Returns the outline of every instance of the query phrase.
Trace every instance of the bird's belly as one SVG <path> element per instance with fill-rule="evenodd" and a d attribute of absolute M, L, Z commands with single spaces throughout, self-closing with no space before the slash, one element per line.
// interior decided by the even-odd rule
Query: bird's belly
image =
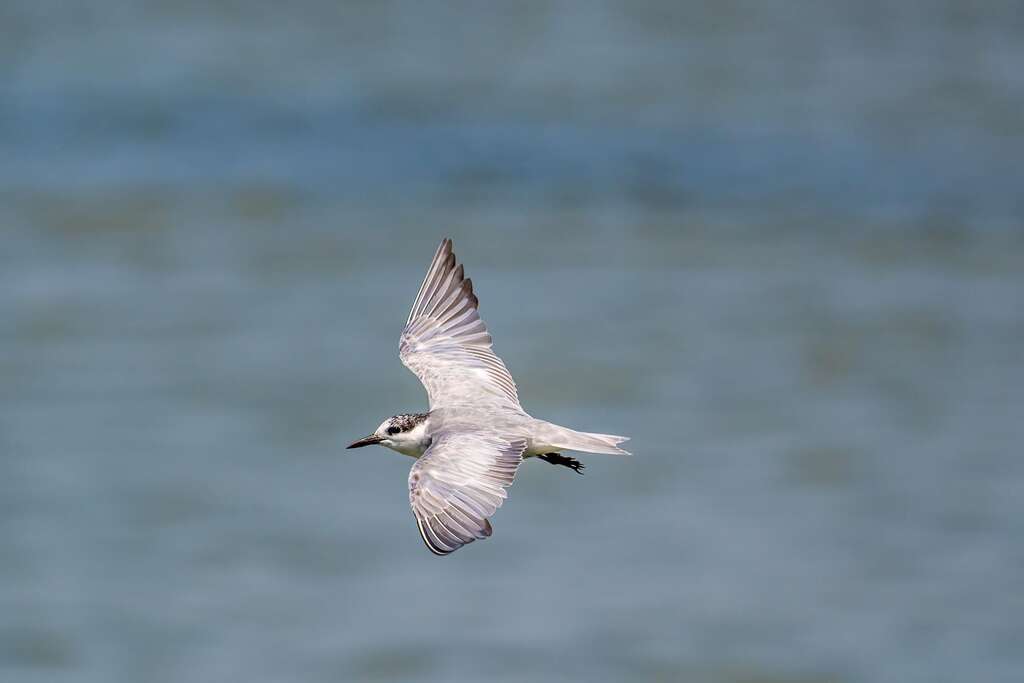
<path fill-rule="evenodd" d="M 523 454 L 524 458 L 532 457 L 560 450 L 558 448 L 551 445 L 530 438 L 527 442 L 527 446 Z"/>

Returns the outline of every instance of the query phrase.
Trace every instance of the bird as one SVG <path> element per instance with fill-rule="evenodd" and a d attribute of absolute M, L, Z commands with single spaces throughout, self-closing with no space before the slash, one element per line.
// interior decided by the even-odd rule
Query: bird
<path fill-rule="evenodd" d="M 562 450 L 625 455 L 631 454 L 618 446 L 629 437 L 577 431 L 533 417 L 522 408 L 516 384 L 503 361 L 493 351 L 492 338 L 479 314 L 479 302 L 471 282 L 453 253 L 452 239 L 444 238 L 437 249 L 415 299 L 399 341 L 400 361 L 417 376 L 428 393 L 428 412 L 398 414 L 384 420 L 373 433 L 350 444 L 347 449 L 377 444 L 416 459 L 408 476 L 409 501 L 422 540 L 434 555 L 447 555 L 473 541 L 490 537 L 493 530 L 490 519 L 504 501 L 523 460 L 533 457 L 582 473 L 584 466 L 577 459 L 561 454 Z"/>

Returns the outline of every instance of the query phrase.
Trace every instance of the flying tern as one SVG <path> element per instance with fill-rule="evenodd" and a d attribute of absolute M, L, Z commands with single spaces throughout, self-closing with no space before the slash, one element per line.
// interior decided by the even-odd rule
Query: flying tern
<path fill-rule="evenodd" d="M 630 455 L 618 446 L 628 437 L 580 432 L 532 417 L 521 407 L 516 385 L 502 360 L 492 351 L 492 339 L 478 313 L 478 297 L 453 253 L 451 239 L 444 239 L 438 248 L 417 295 L 400 338 L 399 351 L 401 362 L 419 378 L 428 393 L 429 412 L 392 415 L 371 434 L 349 445 L 348 449 L 378 444 L 415 458 L 408 480 L 410 502 L 420 535 L 430 552 L 445 556 L 466 544 L 492 535 L 491 517 L 501 505 L 523 459 L 534 457 L 581 472 L 584 465 L 574 458 L 560 454 L 561 450 Z"/>

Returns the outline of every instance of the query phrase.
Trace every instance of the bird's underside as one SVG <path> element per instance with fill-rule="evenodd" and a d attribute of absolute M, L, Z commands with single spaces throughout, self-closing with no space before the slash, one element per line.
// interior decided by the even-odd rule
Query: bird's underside
<path fill-rule="evenodd" d="M 581 472 L 584 464 L 560 453 L 561 449 L 626 454 L 618 445 L 625 437 L 578 432 L 531 417 L 520 406 L 516 384 L 501 359 L 492 350 L 492 339 L 478 313 L 478 302 L 470 279 L 464 277 L 463 265 L 457 264 L 450 239 L 440 244 L 415 300 L 400 340 L 400 359 L 420 379 L 427 391 L 430 408 L 424 431 L 429 444 L 413 466 L 409 476 L 409 500 L 422 538 L 431 551 L 441 556 L 493 533 L 489 518 L 500 507 L 524 457 L 534 457 Z"/>

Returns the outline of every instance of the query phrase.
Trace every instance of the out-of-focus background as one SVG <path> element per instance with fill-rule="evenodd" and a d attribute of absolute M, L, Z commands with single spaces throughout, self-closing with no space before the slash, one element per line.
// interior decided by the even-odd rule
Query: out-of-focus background
<path fill-rule="evenodd" d="M 707 681 L 733 683 L 1016 681 L 1024 670 L 1024 88 L 1024 17 L 1017 3 L 590 2 L 487 4 L 177 1 L 67 3 L 7 0 L 0 7 L 0 671 L 3 681 Z M 397 360 L 397 335 L 438 240 L 453 235 L 497 344 L 533 414 L 578 428 L 632 435 L 633 459 L 589 455 L 585 478 L 535 460 L 524 465 L 491 537 L 440 560 L 423 548 L 407 506 L 408 459 L 381 449 L 343 450 L 390 414 L 425 409 L 424 391 Z"/>

